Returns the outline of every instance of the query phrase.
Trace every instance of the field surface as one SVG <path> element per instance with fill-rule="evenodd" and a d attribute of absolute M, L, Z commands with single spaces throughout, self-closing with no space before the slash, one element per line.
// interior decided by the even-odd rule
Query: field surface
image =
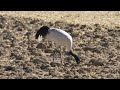
<path fill-rule="evenodd" d="M 0 11 L 0 79 L 120 79 L 120 12 L 116 11 L 105 11 L 107 12 L 99 11 L 94 12 L 92 11 L 61 11 L 63 12 L 55 11 L 4 11 Z M 73 49 L 75 53 L 79 55 L 81 61 L 79 65 L 76 64 L 74 58 L 63 53 L 63 58 L 62 56 L 63 63 L 61 66 L 60 59 L 61 58 L 56 58 L 56 59 L 53 63 L 52 57 L 52 53 L 55 47 L 52 43 L 52 45 L 46 41 L 40 42 L 42 41 L 35 40 L 35 35 L 37 30 L 43 25 L 47 25 L 47 26 L 56 28 L 60 28 L 64 30 L 70 34 L 73 38 Z"/>

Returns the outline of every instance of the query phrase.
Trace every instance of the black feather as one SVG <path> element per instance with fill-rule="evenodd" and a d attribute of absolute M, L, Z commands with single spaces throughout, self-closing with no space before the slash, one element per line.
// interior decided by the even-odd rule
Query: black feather
<path fill-rule="evenodd" d="M 73 56 L 75 59 L 77 64 L 81 63 L 80 62 L 80 58 L 75 54 L 71 51 L 68 53 Z"/>
<path fill-rule="evenodd" d="M 37 32 L 35 36 L 35 37 L 37 40 L 39 36 L 42 36 L 44 38 L 48 33 L 49 27 L 45 26 L 44 26 L 40 28 Z"/>

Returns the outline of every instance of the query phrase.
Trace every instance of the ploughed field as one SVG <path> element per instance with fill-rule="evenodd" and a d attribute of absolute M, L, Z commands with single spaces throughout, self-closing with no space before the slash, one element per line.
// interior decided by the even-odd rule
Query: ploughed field
<path fill-rule="evenodd" d="M 120 26 L 118 25 L 113 26 L 95 23 L 96 24 L 72 24 L 65 21 L 60 21 L 58 20 L 54 22 L 45 21 L 41 19 L 36 19 L 24 17 L 17 17 L 0 15 L 0 78 L 3 79 L 107 79 L 105 78 L 112 79 L 120 79 Z M 53 63 L 53 60 L 52 53 L 55 47 L 56 46 L 52 44 L 47 42 L 48 41 L 43 41 L 43 42 L 35 40 L 35 35 L 37 30 L 44 25 L 46 25 L 50 27 L 60 28 L 64 30 L 70 34 L 73 38 L 73 49 L 76 54 L 78 54 L 81 59 L 81 61 L 79 65 L 77 65 L 73 57 L 69 56 L 64 53 L 63 54 L 62 61 L 63 59 L 63 63 L 61 66 L 61 63 L 60 58 L 54 58 L 56 59 Z"/>

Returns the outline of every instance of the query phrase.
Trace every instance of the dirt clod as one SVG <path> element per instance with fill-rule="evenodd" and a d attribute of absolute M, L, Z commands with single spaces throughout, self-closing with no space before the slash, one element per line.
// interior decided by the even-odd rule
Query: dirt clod
<path fill-rule="evenodd" d="M 75 24 L 66 22 L 67 21 L 58 20 L 54 22 L 50 21 L 48 22 L 43 19 L 43 20 L 39 19 L 35 19 L 28 17 L 28 18 L 8 16 L 4 16 L 0 15 L 0 79 L 11 79 L 9 78 L 16 79 L 41 79 L 39 78 L 46 79 L 97 79 L 104 78 L 102 79 L 109 78 L 116 79 L 120 79 L 120 30 L 120 26 L 116 24 L 115 26 L 101 24 L 98 22 L 94 24 L 87 24 L 89 23 L 83 24 L 79 23 Z M 68 54 L 64 54 L 67 52 L 63 52 L 62 55 L 61 59 L 60 58 L 56 56 L 56 57 L 53 63 L 53 55 L 52 57 L 53 50 L 57 47 L 50 42 L 45 41 L 47 40 L 42 40 L 40 41 L 35 39 L 35 35 L 37 30 L 42 26 L 44 26 L 45 25 L 51 27 L 63 29 L 71 35 L 73 39 L 73 46 L 72 48 L 74 53 L 79 56 L 81 61 L 80 64 L 76 64 L 74 57 Z M 61 60 L 63 61 L 61 65 Z"/>

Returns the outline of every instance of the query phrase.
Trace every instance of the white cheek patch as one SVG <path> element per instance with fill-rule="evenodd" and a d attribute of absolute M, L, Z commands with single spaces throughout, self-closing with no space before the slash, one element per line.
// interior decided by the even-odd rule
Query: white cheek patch
<path fill-rule="evenodd" d="M 39 36 L 38 39 L 39 42 L 42 41 L 42 36 Z"/>

